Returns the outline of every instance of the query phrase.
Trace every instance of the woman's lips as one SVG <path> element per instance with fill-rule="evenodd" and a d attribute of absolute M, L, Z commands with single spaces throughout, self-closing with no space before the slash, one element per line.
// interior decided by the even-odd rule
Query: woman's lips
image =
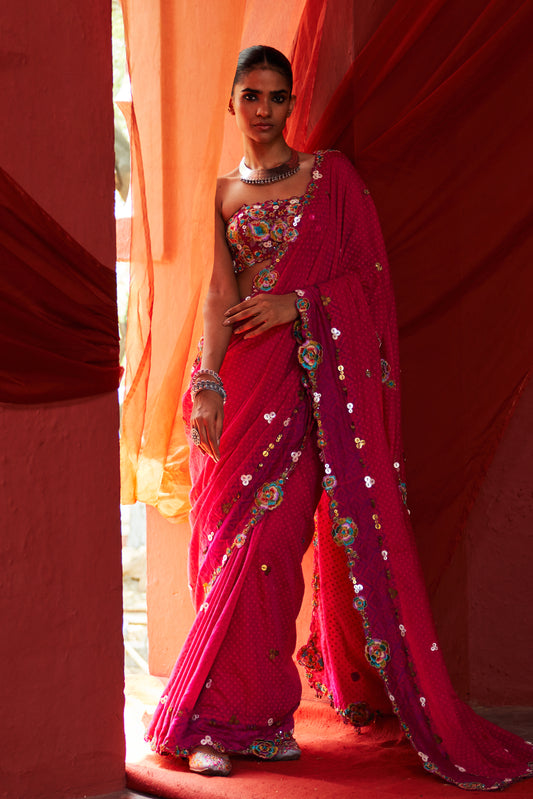
<path fill-rule="evenodd" d="M 273 127 L 271 124 L 267 123 L 257 123 L 253 126 L 257 128 L 255 129 L 264 130 L 268 130 L 272 128 Z"/>

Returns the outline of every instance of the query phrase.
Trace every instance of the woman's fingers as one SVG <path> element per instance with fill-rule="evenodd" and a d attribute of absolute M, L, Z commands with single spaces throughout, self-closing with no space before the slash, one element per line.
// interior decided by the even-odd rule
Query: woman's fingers
<path fill-rule="evenodd" d="M 200 441 L 197 445 L 200 450 L 211 457 L 217 462 L 220 458 L 220 454 L 219 445 L 216 434 L 207 427 L 208 426 L 200 425 L 193 428 L 197 430 Z"/>
<path fill-rule="evenodd" d="M 254 316 L 261 311 L 257 306 L 257 304 L 246 300 L 245 302 L 231 308 L 225 313 L 226 318 L 223 324 L 227 326 Z"/>
<path fill-rule="evenodd" d="M 273 327 L 293 321 L 298 317 L 295 303 L 296 293 L 278 295 L 261 293 L 245 300 L 241 303 L 227 310 L 224 325 L 239 325 L 233 328 L 235 333 L 246 333 L 245 338 L 249 338 L 260 334 Z"/>
<path fill-rule="evenodd" d="M 197 445 L 203 452 L 211 457 L 217 462 L 220 458 L 219 444 L 223 426 L 223 401 L 218 393 L 206 390 L 199 393 L 195 398 L 193 405 L 193 411 L 191 415 L 191 427 L 196 430 L 199 440 Z M 193 440 L 197 437 L 193 435 Z"/>

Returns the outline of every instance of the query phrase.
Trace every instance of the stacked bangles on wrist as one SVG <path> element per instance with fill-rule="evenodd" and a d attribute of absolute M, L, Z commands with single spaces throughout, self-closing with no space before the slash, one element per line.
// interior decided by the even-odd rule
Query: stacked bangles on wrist
<path fill-rule="evenodd" d="M 208 369 L 204 369 L 197 372 L 193 377 L 191 381 L 191 396 L 194 401 L 197 394 L 205 390 L 209 390 L 214 391 L 220 395 L 225 403 L 227 395 L 223 387 L 222 379 L 216 371 Z"/>
<path fill-rule="evenodd" d="M 191 381 L 191 396 L 193 401 L 198 393 L 205 390 L 213 391 L 219 394 L 222 398 L 224 403 L 226 402 L 226 393 L 223 387 L 222 379 L 216 371 L 208 369 L 204 369 L 195 373 Z M 201 443 L 201 437 L 197 428 L 192 428 L 191 433 L 191 439 L 194 445 L 198 447 Z"/>

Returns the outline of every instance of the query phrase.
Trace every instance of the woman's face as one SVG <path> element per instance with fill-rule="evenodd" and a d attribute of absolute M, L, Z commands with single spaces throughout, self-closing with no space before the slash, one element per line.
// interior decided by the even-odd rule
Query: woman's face
<path fill-rule="evenodd" d="M 241 81 L 235 84 L 230 102 L 230 111 L 235 114 L 237 125 L 243 134 L 257 142 L 268 143 L 276 139 L 282 135 L 287 119 L 293 110 L 295 99 L 290 93 L 289 86 L 284 76 L 274 70 L 266 68 L 257 68 L 245 74 Z"/>

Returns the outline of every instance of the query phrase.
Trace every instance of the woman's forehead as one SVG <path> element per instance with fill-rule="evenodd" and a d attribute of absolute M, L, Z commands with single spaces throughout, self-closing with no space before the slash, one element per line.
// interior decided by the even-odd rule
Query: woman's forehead
<path fill-rule="evenodd" d="M 247 72 L 237 81 L 235 85 L 241 87 L 260 90 L 265 88 L 270 91 L 275 90 L 288 90 L 289 85 L 285 76 L 280 72 L 268 64 L 263 66 L 257 66 Z"/>

